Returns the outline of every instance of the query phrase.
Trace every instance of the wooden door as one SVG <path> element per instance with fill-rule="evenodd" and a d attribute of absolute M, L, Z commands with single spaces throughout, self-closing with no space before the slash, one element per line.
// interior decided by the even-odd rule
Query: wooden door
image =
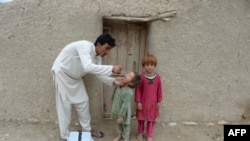
<path fill-rule="evenodd" d="M 124 21 L 110 20 L 104 19 L 103 24 L 103 33 L 108 33 L 112 35 L 116 40 L 116 46 L 115 48 L 111 50 L 109 54 L 103 58 L 103 64 L 116 65 L 121 65 L 123 69 L 123 70 L 122 74 L 125 74 L 130 71 L 136 71 L 140 73 L 142 70 L 141 63 L 141 59 L 144 54 L 145 54 L 146 50 L 146 40 L 147 28 L 146 23 L 140 22 L 130 22 Z M 110 116 L 111 106 L 107 103 L 109 103 L 113 92 L 113 87 L 108 86 L 104 84 L 103 87 L 103 114 L 104 118 L 110 118 Z M 131 101 L 132 105 L 132 114 L 136 113 L 135 112 L 135 109 L 134 96 Z"/>

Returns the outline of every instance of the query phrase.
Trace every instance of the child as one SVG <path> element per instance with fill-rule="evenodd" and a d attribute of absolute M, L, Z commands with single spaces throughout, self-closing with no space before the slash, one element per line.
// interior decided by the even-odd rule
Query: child
<path fill-rule="evenodd" d="M 129 141 L 130 135 L 130 129 L 131 109 L 131 99 L 133 95 L 134 92 L 133 89 L 134 88 L 140 83 L 140 75 L 139 75 L 135 72 L 132 71 L 125 75 L 123 81 L 123 85 L 121 86 L 116 86 L 115 88 L 111 99 L 113 103 L 111 112 L 111 116 L 116 122 L 116 128 L 118 135 L 117 137 L 112 140 L 115 141 L 119 141 L 122 137 L 124 140 L 125 141 Z"/>
<path fill-rule="evenodd" d="M 154 70 L 157 64 L 157 60 L 155 56 L 151 54 L 148 54 L 143 57 L 142 62 L 142 66 L 144 70 L 144 72 L 140 74 L 141 78 L 141 82 L 140 85 L 136 87 L 135 92 L 135 101 L 137 105 L 136 115 L 138 122 L 138 134 L 137 139 L 138 141 L 142 141 L 144 129 L 144 124 L 146 121 L 146 133 L 147 141 L 152 141 L 153 130 L 154 128 L 155 120 L 159 115 L 159 111 L 160 103 L 162 100 L 162 85 L 160 75 L 154 72 Z"/>

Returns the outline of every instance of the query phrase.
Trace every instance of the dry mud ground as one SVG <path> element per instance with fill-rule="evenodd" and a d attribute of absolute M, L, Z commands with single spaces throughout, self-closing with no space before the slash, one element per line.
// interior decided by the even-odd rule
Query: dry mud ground
<path fill-rule="evenodd" d="M 161 123 L 157 122 L 155 127 L 153 140 L 156 141 L 223 141 L 223 125 L 209 123 L 197 123 L 197 125 L 187 125 L 180 123 L 174 123 L 177 125 L 170 125 L 167 123 Z M 32 123 L 28 121 L 0 121 L 0 141 L 59 141 L 59 132 L 58 125 L 53 122 L 40 122 Z M 94 138 L 95 141 L 111 141 L 116 136 L 114 124 L 112 120 L 108 119 L 103 119 L 102 121 L 98 121 L 98 123 L 92 123 L 92 128 L 102 130 L 105 134 L 104 138 L 97 139 L 99 138 Z M 131 141 L 136 141 L 136 120 L 133 119 L 131 125 L 132 123 L 131 130 Z M 75 130 L 79 129 L 79 125 L 72 124 L 71 130 Z"/>

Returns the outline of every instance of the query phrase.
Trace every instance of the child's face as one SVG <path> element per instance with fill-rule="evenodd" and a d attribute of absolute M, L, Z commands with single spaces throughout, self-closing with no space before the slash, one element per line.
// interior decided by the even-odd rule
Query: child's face
<path fill-rule="evenodd" d="M 126 84 L 128 84 L 130 81 L 131 83 L 131 81 L 135 75 L 134 72 L 131 72 L 127 73 L 124 77 L 123 83 L 124 82 Z"/>
<path fill-rule="evenodd" d="M 147 73 L 153 73 L 155 66 L 152 64 L 145 64 L 144 67 L 144 71 Z"/>

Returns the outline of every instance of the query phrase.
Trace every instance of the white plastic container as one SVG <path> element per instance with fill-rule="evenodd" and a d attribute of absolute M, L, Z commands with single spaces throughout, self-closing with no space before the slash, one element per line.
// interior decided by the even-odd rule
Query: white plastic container
<path fill-rule="evenodd" d="M 70 132 L 70 133 L 69 137 L 67 141 L 94 141 L 91 136 L 91 133 L 89 132 L 83 132 L 74 131 Z"/>

